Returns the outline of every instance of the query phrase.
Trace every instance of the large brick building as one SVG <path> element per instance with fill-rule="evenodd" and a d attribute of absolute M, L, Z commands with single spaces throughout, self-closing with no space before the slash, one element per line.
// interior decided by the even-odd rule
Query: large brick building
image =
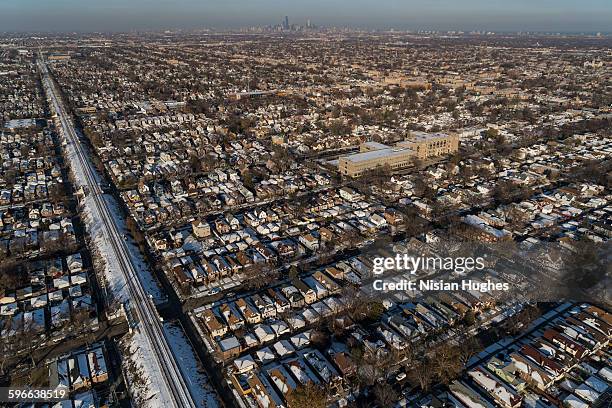
<path fill-rule="evenodd" d="M 418 132 L 412 132 L 408 140 L 400 142 L 396 145 L 399 147 L 407 147 L 413 150 L 419 159 L 426 159 L 443 155 L 450 154 L 457 152 L 459 147 L 459 136 L 456 134 L 432 133 Z"/>
<path fill-rule="evenodd" d="M 446 154 L 452 154 L 458 150 L 459 138 L 456 134 L 449 135 L 440 133 L 433 134 L 421 132 L 414 132 L 408 139 L 398 143 L 394 147 L 374 142 L 365 142 L 360 147 L 360 152 L 339 158 L 339 170 L 341 174 L 351 177 L 358 177 L 366 172 L 386 165 L 393 170 L 409 167 L 413 162 L 415 157 L 423 160 Z"/>

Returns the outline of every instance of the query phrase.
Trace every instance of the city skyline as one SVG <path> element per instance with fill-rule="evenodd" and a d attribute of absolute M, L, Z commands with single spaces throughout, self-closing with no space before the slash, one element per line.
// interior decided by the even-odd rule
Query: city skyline
<path fill-rule="evenodd" d="M 355 1 L 337 0 L 326 2 L 318 0 L 302 1 L 296 4 L 288 4 L 275 0 L 265 0 L 254 3 L 236 0 L 223 4 L 207 1 L 180 0 L 171 4 L 157 0 L 137 0 L 126 3 L 113 0 L 102 3 L 88 1 L 85 8 L 83 3 L 72 0 L 58 0 L 42 4 L 33 0 L 13 1 L 0 1 L 0 26 L 4 32 L 66 32 L 117 31 L 208 28 L 231 29 L 252 26 L 284 24 L 287 15 L 291 24 L 306 25 L 308 20 L 320 25 L 375 29 L 422 30 L 456 30 L 576 32 L 588 32 L 609 31 L 609 23 L 612 19 L 612 3 L 600 0 L 578 2 L 569 0 L 557 1 L 542 0 L 536 4 L 522 0 L 513 2 L 470 0 L 460 4 L 447 0 L 428 2 L 421 0 L 402 2 L 395 0 L 384 0 L 377 2 L 362 0 Z"/>

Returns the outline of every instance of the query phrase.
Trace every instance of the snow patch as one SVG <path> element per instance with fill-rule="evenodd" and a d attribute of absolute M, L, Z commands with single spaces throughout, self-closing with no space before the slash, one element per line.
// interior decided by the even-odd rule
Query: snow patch
<path fill-rule="evenodd" d="M 196 405 L 200 408 L 215 408 L 220 406 L 218 398 L 193 348 L 187 338 L 180 323 L 164 323 L 163 328 L 165 332 L 167 340 L 185 380 Z"/>

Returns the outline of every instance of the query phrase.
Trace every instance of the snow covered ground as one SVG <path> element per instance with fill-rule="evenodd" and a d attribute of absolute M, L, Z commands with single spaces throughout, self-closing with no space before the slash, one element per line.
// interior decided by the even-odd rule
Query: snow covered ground
<path fill-rule="evenodd" d="M 120 231 L 127 239 L 127 247 L 129 251 L 131 259 L 143 287 L 147 294 L 151 296 L 156 304 L 164 303 L 167 299 L 160 285 L 149 268 L 147 263 L 135 242 L 128 234 L 128 230 L 125 222 L 125 218 L 122 216 L 116 200 L 111 196 L 105 194 L 104 198 L 115 220 L 116 225 Z"/>
<path fill-rule="evenodd" d="M 126 360 L 126 374 L 131 385 L 131 390 L 137 406 L 145 408 L 160 408 L 172 406 L 169 389 L 160 371 L 159 365 L 153 357 L 155 355 L 153 346 L 145 334 L 137 327 L 131 334 L 122 339 L 121 344 Z M 85 226 L 93 245 L 92 251 L 104 260 L 102 271 L 107 293 L 109 297 L 119 303 L 130 300 L 129 290 L 125 276 L 122 272 L 117 258 L 109 254 L 115 254 L 103 223 L 103 218 L 92 194 L 85 194 L 80 203 Z M 132 242 L 128 247 L 138 277 L 147 293 L 151 295 L 154 301 L 164 301 L 163 293 L 157 284 L 138 249 Z M 74 181 L 75 188 L 87 190 L 88 183 L 84 170 L 73 144 L 67 142 L 64 146 L 66 158 L 70 166 Z M 125 222 L 113 197 L 104 194 L 105 200 L 119 230 L 125 234 Z M 94 176 L 99 182 L 99 174 L 94 171 Z"/>
<path fill-rule="evenodd" d="M 150 345 L 146 336 L 136 330 L 132 334 L 125 337 L 120 341 L 120 347 L 123 351 L 125 372 L 130 391 L 132 394 L 135 405 L 140 408 L 163 408 L 172 406 L 172 402 L 168 399 L 170 394 L 166 391 L 161 394 L 160 390 L 167 390 L 167 385 L 159 372 L 158 374 L 158 367 L 151 356 Z"/>
<path fill-rule="evenodd" d="M 172 406 L 172 402 L 167 400 L 170 394 L 158 365 L 153 357 L 154 355 L 153 347 L 148 338 L 137 327 L 132 334 L 125 337 L 122 341 L 123 357 L 127 359 L 126 371 L 133 395 L 138 407 L 149 408 L 160 408 Z M 101 255 L 104 260 L 103 278 L 111 298 L 120 303 L 130 300 L 129 289 L 125 277 L 122 272 L 117 258 L 104 255 L 114 253 L 109 239 L 106 235 L 101 216 L 98 212 L 98 208 L 95 204 L 93 196 L 87 195 L 83 201 L 83 219 L 94 246 L 93 251 Z M 150 283 L 154 281 L 135 246 L 130 245 L 130 256 L 134 259 L 137 272 L 147 293 L 151 293 L 161 298 L 161 291 Z M 114 217 L 118 220 L 122 219 L 115 206 L 110 207 Z M 149 273 L 149 285 L 146 279 L 146 273 Z M 113 198 L 105 197 L 108 203 Z M 153 289 L 158 290 L 152 293 Z"/>
<path fill-rule="evenodd" d="M 106 269 L 106 280 L 110 284 L 109 288 L 115 296 L 120 297 L 125 289 L 125 281 L 116 261 L 103 256 L 112 253 L 108 239 L 96 231 L 102 232 L 101 215 L 97 213 L 95 205 L 91 196 L 87 195 L 83 205 L 86 214 L 85 221 L 86 227 L 95 243 L 99 248 L 99 252 L 109 266 Z M 148 267 L 142 255 L 128 233 L 125 221 L 114 197 L 107 195 L 103 195 L 105 200 L 121 233 L 128 237 L 128 249 L 140 281 L 147 294 L 151 295 L 156 304 L 164 302 L 166 298 L 159 284 Z M 75 147 L 71 142 L 64 145 L 65 155 L 68 160 L 74 179 L 74 185 L 77 190 L 88 185 L 87 180 L 77 154 Z M 93 175 L 97 182 L 100 183 L 100 175 L 94 170 Z"/>
<path fill-rule="evenodd" d="M 82 211 L 82 218 L 91 241 L 94 260 L 108 299 L 116 305 L 131 301 L 148 302 L 147 294 L 153 301 L 163 301 L 163 294 L 141 254 L 133 242 L 116 242 L 122 239 L 129 241 L 125 221 L 118 205 L 112 196 L 101 193 L 99 187 L 101 177 L 92 165 L 86 152 L 81 151 L 82 146 L 70 118 L 62 107 L 54 89 L 45 73 L 47 68 L 41 63 L 46 93 L 61 123 L 59 128 L 65 157 L 70 166 L 74 186 L 81 194 L 79 204 Z M 170 328 L 171 340 L 166 344 L 166 329 L 157 325 L 157 315 L 152 304 L 136 304 L 136 319 L 142 319 L 129 334 L 119 341 L 124 359 L 123 368 L 136 406 L 144 408 L 158 408 L 176 406 L 194 406 L 190 393 L 197 394 L 198 406 L 215 407 L 219 405 L 203 371 L 198 369 L 196 356 L 181 331 Z M 123 270 L 119 259 L 125 260 L 126 254 L 131 265 L 128 272 Z M 133 286 L 128 279 L 137 279 L 140 284 Z M 190 373 L 186 380 L 178 371 Z M 171 355 L 181 356 L 180 361 L 175 362 Z M 132 298 L 131 287 L 136 287 L 134 298 Z M 106 224 L 109 214 L 113 224 Z M 162 342 L 157 336 L 164 336 Z"/>
<path fill-rule="evenodd" d="M 219 407 L 220 404 L 207 375 L 202 367 L 194 350 L 186 336 L 180 323 L 169 322 L 164 324 L 164 330 L 170 346 L 182 373 L 187 382 L 190 392 L 199 408 L 206 408 Z"/>
<path fill-rule="evenodd" d="M 104 273 L 104 278 L 107 284 L 107 288 L 117 300 L 122 301 L 129 299 L 128 289 L 126 284 L 125 277 L 122 273 L 117 259 L 106 255 L 113 253 L 110 242 L 105 233 L 101 218 L 93 201 L 93 197 L 88 195 L 83 202 L 83 219 L 87 230 L 94 244 L 94 251 L 103 259 L 105 264 Z M 147 294 L 151 295 L 154 301 L 158 304 L 166 300 L 165 296 L 161 288 L 152 274 L 139 250 L 129 236 L 127 248 L 128 247 L 132 261 L 141 283 Z M 117 205 L 112 197 L 105 195 L 104 198 L 109 206 L 118 227 L 123 234 L 127 234 L 125 222 L 118 210 Z"/>

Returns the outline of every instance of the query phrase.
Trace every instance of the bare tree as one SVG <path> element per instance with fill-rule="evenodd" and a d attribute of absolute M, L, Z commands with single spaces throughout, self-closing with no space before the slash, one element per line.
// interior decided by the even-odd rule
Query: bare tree
<path fill-rule="evenodd" d="M 253 289 L 258 289 L 267 286 L 278 278 L 279 273 L 269 262 L 255 262 L 244 269 L 245 275 L 245 287 Z"/>
<path fill-rule="evenodd" d="M 377 404 L 381 407 L 389 407 L 394 406 L 397 401 L 399 396 L 392 386 L 385 382 L 383 383 L 379 383 L 375 385 L 373 390 L 374 394 Z"/>
<path fill-rule="evenodd" d="M 431 366 L 437 378 L 444 384 L 448 384 L 457 377 L 462 369 L 460 362 L 458 349 L 446 343 L 443 343 L 432 350 L 429 354 L 431 361 Z"/>
<path fill-rule="evenodd" d="M 610 253 L 610 243 L 608 242 L 601 244 L 593 241 L 586 237 L 583 237 L 576 241 L 572 242 L 573 250 L 565 255 L 563 260 L 564 264 L 562 271 L 563 276 L 561 280 L 566 283 L 566 291 L 565 296 L 573 298 L 584 298 L 589 299 L 591 294 L 589 289 L 603 281 L 606 277 L 611 275 L 612 269 L 606 261 L 606 255 Z"/>
<path fill-rule="evenodd" d="M 289 391 L 286 397 L 287 404 L 289 408 L 327 408 L 327 394 L 323 388 L 309 381 L 306 385 L 301 385 L 294 389 Z"/>
<path fill-rule="evenodd" d="M 463 340 L 462 340 L 458 347 L 459 360 L 464 368 L 470 359 L 476 354 L 482 350 L 482 344 L 475 336 L 470 336 Z"/>
<path fill-rule="evenodd" d="M 514 205 L 509 205 L 504 211 L 503 213 L 510 228 L 515 229 L 523 227 L 529 219 L 528 214 L 520 209 Z"/>
<path fill-rule="evenodd" d="M 421 359 L 414 361 L 410 369 L 408 369 L 407 374 L 410 381 L 414 383 L 418 383 L 420 387 L 423 392 L 427 392 L 432 384 L 433 378 L 433 372 L 427 358 L 421 358 Z"/>

